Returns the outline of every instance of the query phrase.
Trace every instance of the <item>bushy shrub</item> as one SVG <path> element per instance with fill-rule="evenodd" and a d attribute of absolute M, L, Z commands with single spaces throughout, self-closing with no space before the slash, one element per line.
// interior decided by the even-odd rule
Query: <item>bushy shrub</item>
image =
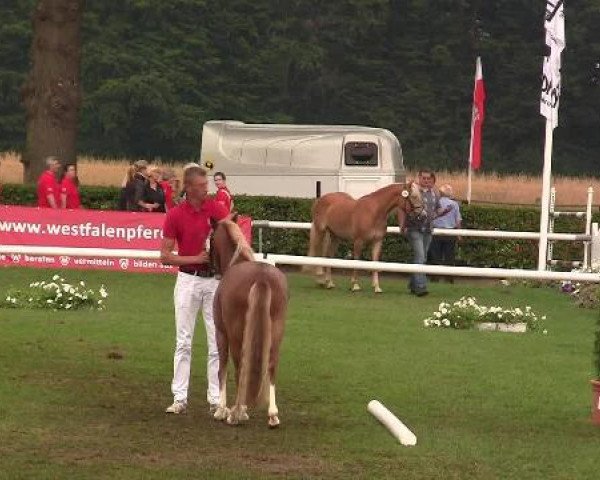
<path fill-rule="evenodd" d="M 80 309 L 101 310 L 105 308 L 105 299 L 109 296 L 105 286 L 101 285 L 97 291 L 87 287 L 83 281 L 70 283 L 58 275 L 54 275 L 50 281 L 44 281 L 32 282 L 28 288 L 19 288 L 11 287 L 0 299 L 0 308 L 14 308 L 62 310 L 76 310 Z"/>

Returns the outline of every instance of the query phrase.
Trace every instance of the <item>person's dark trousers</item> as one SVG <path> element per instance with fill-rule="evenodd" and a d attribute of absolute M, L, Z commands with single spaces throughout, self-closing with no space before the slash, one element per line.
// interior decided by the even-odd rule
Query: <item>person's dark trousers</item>
<path fill-rule="evenodd" d="M 451 266 L 455 264 L 455 257 L 456 237 L 439 236 L 434 236 L 431 243 L 429 251 L 432 263 L 436 265 L 444 265 Z M 438 278 L 445 278 L 447 282 L 453 283 L 453 276 L 441 276 Z"/>
<path fill-rule="evenodd" d="M 431 241 L 432 236 L 430 231 L 425 232 L 409 229 L 407 232 L 407 238 L 411 246 L 413 253 L 413 264 L 425 265 L 427 258 L 427 254 Z M 420 296 L 427 293 L 427 278 L 425 274 L 421 273 L 413 273 L 410 278 L 409 283 L 409 288 L 411 292 Z"/>

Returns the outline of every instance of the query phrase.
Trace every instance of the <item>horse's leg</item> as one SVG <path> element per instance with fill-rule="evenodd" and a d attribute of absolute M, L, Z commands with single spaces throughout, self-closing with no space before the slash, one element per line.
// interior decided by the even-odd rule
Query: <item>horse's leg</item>
<path fill-rule="evenodd" d="M 231 341 L 231 354 L 235 369 L 236 385 L 236 397 L 234 405 L 229 410 L 226 421 L 230 425 L 237 425 L 242 420 L 241 415 L 242 408 L 240 403 L 239 392 L 240 363 L 242 351 L 242 342 L 238 339 Z"/>
<path fill-rule="evenodd" d="M 214 415 L 214 419 L 221 421 L 226 419 L 229 413 L 227 406 L 226 386 L 227 382 L 227 375 L 228 351 L 229 347 L 226 334 L 222 329 L 216 328 L 216 335 L 217 343 L 219 354 L 219 374 L 218 372 L 220 390 L 219 403 Z"/>
<path fill-rule="evenodd" d="M 270 351 L 268 372 L 269 374 L 269 394 L 268 417 L 268 426 L 271 428 L 277 428 L 280 424 L 278 408 L 276 403 L 275 384 L 275 380 L 277 372 L 277 368 L 279 359 L 279 349 L 283 334 L 282 328 L 277 327 L 283 325 L 285 312 L 279 315 L 275 315 L 273 323 L 274 327 L 272 332 L 273 336 Z"/>
<path fill-rule="evenodd" d="M 382 246 L 382 239 L 373 241 L 372 247 L 372 253 L 371 255 L 372 261 L 378 261 L 380 257 Z M 375 293 L 382 293 L 382 289 L 380 288 L 379 281 L 378 271 L 373 271 L 372 276 L 372 284 Z"/>
<path fill-rule="evenodd" d="M 324 231 L 323 229 L 319 227 L 316 221 L 313 221 L 310 231 L 309 248 L 308 256 L 312 257 L 321 255 L 321 248 Z M 317 278 L 321 277 L 323 275 L 323 271 L 322 267 L 317 267 L 303 266 L 302 270 L 306 272 L 313 272 Z M 318 278 L 317 282 L 320 283 Z"/>
<path fill-rule="evenodd" d="M 328 229 L 324 236 L 322 243 L 323 250 L 322 251 L 322 257 L 332 257 L 333 255 L 334 249 L 337 249 L 337 241 L 332 233 Z M 324 267 L 324 280 L 321 284 L 326 287 L 324 288 L 331 289 L 336 286 L 332 280 L 331 269 L 330 267 Z"/>
<path fill-rule="evenodd" d="M 364 242 L 360 239 L 355 239 L 353 245 L 353 260 L 359 260 L 364 246 Z M 353 270 L 351 281 L 352 286 L 351 289 L 353 292 L 360 291 L 361 288 L 358 282 L 358 273 L 356 269 Z"/>
<path fill-rule="evenodd" d="M 216 420 L 224 420 L 228 414 L 226 394 L 227 368 L 229 349 L 229 344 L 224 323 L 224 314 L 221 301 L 221 296 L 217 293 L 214 298 L 214 313 L 213 318 L 215 326 L 215 333 L 217 346 L 219 357 L 219 369 L 218 373 L 219 385 L 219 400 L 217 408 L 213 415 Z"/>
<path fill-rule="evenodd" d="M 327 248 L 327 243 L 329 236 L 328 232 L 326 228 L 315 225 L 314 234 L 314 240 L 315 244 L 312 256 L 318 256 L 322 257 L 326 256 Z M 326 273 L 323 267 L 319 266 L 314 267 L 314 272 L 317 279 L 317 283 L 321 285 L 325 285 L 325 277 Z M 311 236 L 313 232 L 311 229 Z"/>
<path fill-rule="evenodd" d="M 340 242 L 338 238 L 331 233 L 330 232 L 330 236 L 329 247 L 327 253 L 327 257 L 334 258 L 338 248 Z M 331 267 L 326 267 L 326 274 L 325 287 L 329 289 L 335 288 L 335 285 L 332 279 Z"/>

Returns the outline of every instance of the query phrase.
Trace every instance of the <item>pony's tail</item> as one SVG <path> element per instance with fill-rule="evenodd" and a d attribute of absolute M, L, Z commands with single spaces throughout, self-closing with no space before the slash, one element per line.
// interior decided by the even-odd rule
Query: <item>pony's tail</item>
<path fill-rule="evenodd" d="M 243 340 L 238 393 L 239 404 L 251 406 L 267 402 L 269 393 L 268 370 L 272 337 L 270 309 L 272 295 L 270 286 L 263 280 L 259 280 L 252 285 L 249 292 L 248 299 L 249 307 L 246 314 Z"/>

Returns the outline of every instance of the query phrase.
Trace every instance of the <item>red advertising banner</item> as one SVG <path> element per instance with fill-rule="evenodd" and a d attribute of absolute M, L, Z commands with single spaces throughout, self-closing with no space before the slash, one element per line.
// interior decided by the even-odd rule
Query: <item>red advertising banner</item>
<path fill-rule="evenodd" d="M 162 227 L 165 215 L 160 213 L 146 213 L 88 210 L 59 210 L 12 206 L 0 206 L 0 245 L 19 245 L 115 249 L 159 250 L 162 236 Z M 37 255 L 0 253 L 0 265 L 19 265 L 33 267 L 81 269 L 98 269 L 140 272 L 175 272 L 176 268 L 162 265 L 159 259 L 139 259 L 112 257 L 77 257 L 66 255 Z"/>

